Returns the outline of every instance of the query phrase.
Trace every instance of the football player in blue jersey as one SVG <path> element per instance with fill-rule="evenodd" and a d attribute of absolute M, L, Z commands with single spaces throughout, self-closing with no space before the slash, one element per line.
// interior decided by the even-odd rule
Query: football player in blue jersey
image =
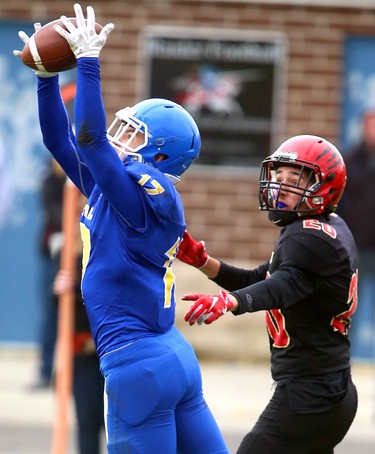
<path fill-rule="evenodd" d="M 325 139 L 309 135 L 300 135 L 287 140 L 269 157 L 263 161 L 259 181 L 259 196 L 260 208 L 269 212 L 270 221 L 283 228 L 269 261 L 252 270 L 240 269 L 208 256 L 203 242 L 197 242 L 186 232 L 178 253 L 178 259 L 200 269 L 204 274 L 229 292 L 222 291 L 217 295 L 189 294 L 182 298 L 193 302 L 184 318 L 190 325 L 206 323 L 210 324 L 228 311 L 236 315 L 265 310 L 271 353 L 271 372 L 276 384 L 273 396 L 253 428 L 242 441 L 236 454 L 331 454 L 347 432 L 355 416 L 357 407 L 357 391 L 352 382 L 348 333 L 350 326 L 350 318 L 357 306 L 358 265 L 356 247 L 351 232 L 343 220 L 334 213 L 346 185 L 346 169 L 340 151 Z"/>
<path fill-rule="evenodd" d="M 75 134 L 60 95 L 58 76 L 38 72 L 38 93 L 39 117 L 44 143 L 74 183 L 88 199 L 81 217 L 81 235 L 84 243 L 82 293 L 105 382 L 105 416 L 108 453 L 150 454 L 159 453 L 214 454 L 229 452 L 215 420 L 203 397 L 201 373 L 193 348 L 174 327 L 175 309 L 175 278 L 171 267 L 186 227 L 181 199 L 173 185 L 199 155 L 201 143 L 199 131 L 192 117 L 179 105 L 165 99 L 149 99 L 117 112 L 115 120 L 106 132 L 106 118 L 101 95 L 99 54 L 114 24 L 108 24 L 96 34 L 94 9 L 87 7 L 87 21 L 79 4 L 75 4 L 76 26 L 65 15 L 61 18 L 67 29 L 55 28 L 67 40 L 77 59 L 77 90 L 75 102 Z"/>

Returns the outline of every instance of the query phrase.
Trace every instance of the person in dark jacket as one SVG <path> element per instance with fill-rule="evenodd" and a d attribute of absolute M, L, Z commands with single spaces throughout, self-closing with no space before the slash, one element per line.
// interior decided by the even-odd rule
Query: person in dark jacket
<path fill-rule="evenodd" d="M 375 108 L 365 110 L 362 116 L 362 135 L 360 141 L 347 153 L 346 162 L 348 179 L 345 193 L 339 208 L 339 213 L 347 223 L 352 232 L 357 245 L 360 269 L 359 280 L 359 306 L 353 318 L 355 322 L 350 333 L 353 358 L 366 361 L 373 360 L 374 356 L 375 339 L 374 335 L 375 329 L 375 237 L 374 233 L 375 215 L 375 198 L 371 197 L 375 180 Z"/>
<path fill-rule="evenodd" d="M 59 266 L 59 258 L 62 242 L 62 210 L 63 190 L 66 179 L 66 175 L 58 163 L 52 159 L 42 182 L 41 188 L 42 220 L 42 229 L 40 242 L 41 264 L 41 275 L 40 279 L 41 289 L 41 315 L 39 347 L 39 353 L 38 376 L 36 381 L 30 385 L 31 390 L 49 389 L 53 383 L 55 348 L 57 329 L 57 315 L 56 298 L 53 292 L 53 282 Z"/>

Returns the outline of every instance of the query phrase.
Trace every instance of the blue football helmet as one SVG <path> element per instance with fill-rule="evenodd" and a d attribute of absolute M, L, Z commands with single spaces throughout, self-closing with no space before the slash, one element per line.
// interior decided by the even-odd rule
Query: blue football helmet
<path fill-rule="evenodd" d="M 157 98 L 151 98 L 138 103 L 132 107 L 128 107 L 117 111 L 115 119 L 108 129 L 107 134 L 108 139 L 121 156 L 131 156 L 135 159 L 150 164 L 168 176 L 174 182 L 178 182 L 181 176 L 198 156 L 201 148 L 201 140 L 198 128 L 192 116 L 181 106 L 169 100 Z M 144 141 L 134 149 L 131 145 L 131 141 L 139 131 L 144 135 Z M 155 160 L 155 156 L 160 154 L 165 155 L 163 161 Z M 129 136 L 127 140 L 123 138 Z"/>

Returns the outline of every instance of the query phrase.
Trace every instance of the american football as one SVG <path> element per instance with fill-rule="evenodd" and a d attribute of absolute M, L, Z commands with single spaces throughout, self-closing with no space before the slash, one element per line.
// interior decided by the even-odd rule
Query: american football
<path fill-rule="evenodd" d="M 68 43 L 53 27 L 57 24 L 66 30 L 65 26 L 60 19 L 47 23 L 33 34 L 23 48 L 21 55 L 22 62 L 27 66 L 36 70 L 40 70 L 50 72 L 60 72 L 69 70 L 76 67 L 77 63 L 76 59 Z M 95 27 L 97 33 L 101 32 L 102 26 L 96 22 Z M 68 18 L 75 26 L 76 24 L 76 18 Z"/>

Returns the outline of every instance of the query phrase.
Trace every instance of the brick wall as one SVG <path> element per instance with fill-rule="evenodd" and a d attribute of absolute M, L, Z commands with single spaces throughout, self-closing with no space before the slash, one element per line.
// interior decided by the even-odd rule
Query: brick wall
<path fill-rule="evenodd" d="M 102 55 L 103 96 L 110 119 L 118 108 L 137 101 L 137 82 L 142 73 L 142 51 L 139 47 L 139 32 L 147 25 L 166 25 L 203 27 L 207 26 L 222 29 L 258 30 L 283 32 L 287 36 L 288 48 L 287 76 L 283 88 L 282 109 L 285 113 L 285 126 L 280 140 L 292 135 L 307 133 L 321 135 L 337 144 L 339 136 L 343 42 L 348 34 L 362 34 L 373 35 L 375 31 L 375 9 L 277 5 L 252 2 L 140 0 L 134 1 L 94 1 L 89 2 L 94 6 L 99 23 L 114 22 L 116 26 Z M 250 259 L 262 260 L 268 257 L 278 230 L 267 221 L 265 213 L 257 212 L 257 169 L 240 170 L 194 167 L 186 175 L 178 187 L 186 207 L 186 217 L 192 234 L 205 239 L 211 253 L 226 258 Z M 73 1 L 3 0 L 0 4 L 0 19 L 39 20 L 43 22 L 57 18 L 62 14 L 73 15 Z"/>
<path fill-rule="evenodd" d="M 219 257 L 255 260 L 262 260 L 269 257 L 274 241 L 280 229 L 268 222 L 267 213 L 258 211 L 258 169 L 249 169 L 244 172 L 234 168 L 227 170 L 221 170 L 215 167 L 206 168 L 202 166 L 193 171 L 189 171 L 177 187 L 183 198 L 186 218 L 189 230 L 196 238 L 205 240 L 207 249 L 211 254 Z"/>

